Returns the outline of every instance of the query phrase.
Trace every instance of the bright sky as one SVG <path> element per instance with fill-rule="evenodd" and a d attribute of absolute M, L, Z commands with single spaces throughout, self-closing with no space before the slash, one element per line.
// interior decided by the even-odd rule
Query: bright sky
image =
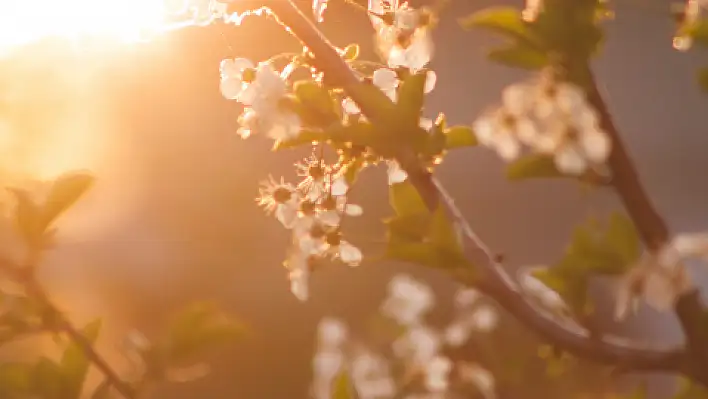
<path fill-rule="evenodd" d="M 165 19 L 165 0 L 0 0 L 0 53 L 25 44 L 47 37 L 59 37 L 72 38 L 85 35 L 106 37 L 122 40 L 136 40 L 147 31 L 159 28 Z"/>
<path fill-rule="evenodd" d="M 0 59 L 3 63 L 5 77 L 12 76 L 4 85 L 0 95 L 0 109 L 9 104 L 0 115 L 0 177 L 21 179 L 27 176 L 48 179 L 67 171 L 89 169 L 98 175 L 103 197 L 109 197 L 114 207 L 116 201 L 131 202 L 121 196 L 123 191 L 132 191 L 125 187 L 126 178 L 112 176 L 121 143 L 113 121 L 103 112 L 101 98 L 96 92 L 95 67 L 78 62 L 91 59 L 90 53 L 72 55 L 72 46 L 62 39 L 55 44 L 22 52 L 34 43 L 49 38 L 72 39 L 88 39 L 92 45 L 100 44 L 102 49 L 120 46 L 120 42 L 134 42 L 164 27 L 168 17 L 167 8 L 184 0 L 0 0 Z M 35 138 L 28 135 L 23 123 L 33 117 L 41 124 L 41 134 Z M 57 101 L 61 103 L 61 115 L 44 114 L 43 101 Z M 78 221 L 72 225 L 107 225 L 109 221 L 96 219 L 96 212 L 89 212 L 85 224 Z M 29 111 L 37 113 L 31 118 L 25 115 Z M 102 209 L 101 214 L 116 213 Z M 21 110 L 22 114 L 13 113 L 12 110 Z M 112 190 L 111 183 L 118 188 Z"/>

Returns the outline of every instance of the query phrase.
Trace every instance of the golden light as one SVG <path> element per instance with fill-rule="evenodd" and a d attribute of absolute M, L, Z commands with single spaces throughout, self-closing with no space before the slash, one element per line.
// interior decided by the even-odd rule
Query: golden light
<path fill-rule="evenodd" d="M 2 0 L 0 4 L 0 53 L 48 37 L 76 38 L 88 36 L 130 41 L 138 40 L 147 32 L 159 30 L 166 20 L 166 11 L 165 0 Z"/>

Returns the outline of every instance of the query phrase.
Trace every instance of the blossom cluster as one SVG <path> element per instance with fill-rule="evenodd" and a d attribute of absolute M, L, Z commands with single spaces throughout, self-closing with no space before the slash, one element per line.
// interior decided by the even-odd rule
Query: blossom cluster
<path fill-rule="evenodd" d="M 324 258 L 337 259 L 350 266 L 358 266 L 362 260 L 362 252 L 358 248 L 342 238 L 341 224 L 343 216 L 359 216 L 362 212 L 362 207 L 348 202 L 349 185 L 346 180 L 334 166 L 325 164 L 321 158 L 313 156 L 298 164 L 298 172 L 304 178 L 299 184 L 295 185 L 271 178 L 263 183 L 258 201 L 265 208 L 266 212 L 275 216 L 283 226 L 292 231 L 292 243 L 285 265 L 288 270 L 293 294 L 301 300 L 308 299 L 308 280 L 316 262 Z"/>
<path fill-rule="evenodd" d="M 320 146 L 310 157 L 297 165 L 298 175 L 303 178 L 297 185 L 270 178 L 263 182 L 258 201 L 268 214 L 274 216 L 284 227 L 292 232 L 292 242 L 285 264 L 289 272 L 292 292 L 302 301 L 308 298 L 308 279 L 316 263 L 323 259 L 337 259 L 350 266 L 358 266 L 362 260 L 362 253 L 358 248 L 342 238 L 341 221 L 344 216 L 356 216 L 362 214 L 362 208 L 348 202 L 349 183 L 346 177 L 346 166 L 342 161 L 332 165 L 324 163 Z M 244 58 L 224 59 L 220 65 L 220 92 L 226 99 L 239 102 L 244 108 L 238 119 L 239 127 L 237 133 L 244 139 L 256 134 L 266 136 L 278 142 L 296 139 L 302 132 L 304 123 L 298 113 L 288 106 L 293 85 L 291 75 L 302 63 L 295 58 L 279 72 L 271 61 L 256 63 Z M 432 55 L 432 43 L 430 35 L 432 16 L 428 13 L 397 2 L 372 1 L 370 5 L 372 14 L 372 23 L 377 33 L 377 42 L 387 65 L 376 69 L 370 78 L 372 83 L 396 103 L 401 70 L 412 72 L 419 70 L 427 65 Z M 395 160 L 386 160 L 390 185 L 406 181 L 407 174 Z M 365 119 L 354 101 L 346 96 L 341 99 L 341 114 L 346 118 Z M 426 76 L 426 94 L 435 87 L 436 74 L 430 70 Z M 312 7 L 319 21 L 326 7 L 326 2 L 315 2 Z M 421 118 L 420 126 L 428 131 L 433 127 L 433 120 Z M 202 4 L 209 11 L 220 10 L 213 1 Z M 317 82 L 321 77 L 319 71 L 311 67 L 312 79 Z M 347 156 L 340 151 L 340 159 Z M 372 164 L 367 160 L 362 167 Z"/>
<path fill-rule="evenodd" d="M 701 20 L 708 9 L 708 1 L 704 0 L 687 0 L 683 8 L 680 12 L 680 16 L 681 24 L 687 27 L 689 27 L 697 23 Z M 692 36 L 686 33 L 684 29 L 680 29 L 679 33 L 673 38 L 673 47 L 680 51 L 688 51 L 692 46 L 694 41 Z"/>
<path fill-rule="evenodd" d="M 411 399 L 429 399 L 450 397 L 454 390 L 453 382 L 473 386 L 488 399 L 494 397 L 494 380 L 490 372 L 478 364 L 467 362 L 454 362 L 444 351 L 462 346 L 474 332 L 481 333 L 492 331 L 498 324 L 498 313 L 491 305 L 484 303 L 481 294 L 471 289 L 459 289 L 455 297 L 456 316 L 445 329 L 437 329 L 425 322 L 425 314 L 432 309 L 435 299 L 430 287 L 408 275 L 403 274 L 393 277 L 389 284 L 388 294 L 381 306 L 381 313 L 402 328 L 400 334 L 394 338 L 389 349 L 393 356 L 387 357 L 350 338 L 347 326 L 340 319 L 326 318 L 319 323 L 317 349 L 313 362 L 314 375 L 312 387 L 313 396 L 317 399 L 330 398 L 332 380 L 343 371 L 348 373 L 359 397 L 365 399 L 403 397 Z"/>
<path fill-rule="evenodd" d="M 658 251 L 646 253 L 626 274 L 623 279 L 618 291 L 615 315 L 616 319 L 623 319 L 632 311 L 636 310 L 642 298 L 653 309 L 660 311 L 670 310 L 679 296 L 686 294 L 695 288 L 691 280 L 686 267 L 686 261 L 693 259 L 708 262 L 708 233 L 683 233 L 676 236 Z"/>
<path fill-rule="evenodd" d="M 414 71 L 424 68 L 431 60 L 434 47 L 431 32 L 434 22 L 434 15 L 430 11 L 423 8 L 419 9 L 412 8 L 406 3 L 402 3 L 398 0 L 387 1 L 381 0 L 369 0 L 369 10 L 373 26 L 376 32 L 376 43 L 380 54 L 390 68 L 404 67 Z"/>
<path fill-rule="evenodd" d="M 506 88 L 502 94 L 502 105 L 485 113 L 476 120 L 473 127 L 478 139 L 481 143 L 494 149 L 503 159 L 510 161 L 520 156 L 524 144 L 534 151 L 552 156 L 559 171 L 572 175 L 579 175 L 591 168 L 601 167 L 607 159 L 611 149 L 609 137 L 601 128 L 597 113 L 587 101 L 585 91 L 572 83 L 556 81 L 549 72 L 532 81 L 514 84 Z"/>

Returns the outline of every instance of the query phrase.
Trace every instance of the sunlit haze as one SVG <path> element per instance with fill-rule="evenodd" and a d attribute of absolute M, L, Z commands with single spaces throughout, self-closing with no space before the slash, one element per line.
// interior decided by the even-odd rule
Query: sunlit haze
<path fill-rule="evenodd" d="M 104 37 L 117 40 L 135 41 L 146 33 L 161 28 L 165 19 L 165 0 L 2 0 L 0 4 L 0 54 L 16 47 L 49 37 L 77 38 L 87 36 Z"/>

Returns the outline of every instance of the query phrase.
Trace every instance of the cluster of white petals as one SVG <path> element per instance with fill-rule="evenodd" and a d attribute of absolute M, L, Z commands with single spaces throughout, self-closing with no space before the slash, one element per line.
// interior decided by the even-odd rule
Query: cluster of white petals
<path fill-rule="evenodd" d="M 601 128 L 596 110 L 586 101 L 586 95 L 583 89 L 571 83 L 556 81 L 544 73 L 538 80 L 511 85 L 504 90 L 502 96 L 502 105 L 485 113 L 475 121 L 473 128 L 480 143 L 494 149 L 504 160 L 511 161 L 520 156 L 524 145 L 534 151 L 552 156 L 559 171 L 572 175 L 579 175 L 589 169 L 603 165 L 610 154 L 611 144 L 609 137 Z"/>
<path fill-rule="evenodd" d="M 285 265 L 289 271 L 291 290 L 296 297 L 304 301 L 309 297 L 308 283 L 313 263 L 324 258 L 337 259 L 350 266 L 358 266 L 362 260 L 362 253 L 360 249 L 343 239 L 340 225 L 344 216 L 360 216 L 363 211 L 361 207 L 348 202 L 349 185 L 341 174 L 331 166 L 323 163 L 319 158 L 312 156 L 297 165 L 299 174 L 303 178 L 299 184 L 295 185 L 271 178 L 263 182 L 258 201 L 268 214 L 273 216 L 286 228 L 292 231 L 292 243 Z"/>
<path fill-rule="evenodd" d="M 424 319 L 427 312 L 431 311 L 435 301 L 433 290 L 429 286 L 406 274 L 393 276 L 389 283 L 387 296 L 381 306 L 381 313 L 403 327 L 403 332 L 391 341 L 392 358 L 388 359 L 368 349 L 363 344 L 352 341 L 342 321 L 330 318 L 323 319 L 319 325 L 317 350 L 314 359 L 313 396 L 317 399 L 329 399 L 331 394 L 331 384 L 339 373 L 347 372 L 360 398 L 383 399 L 398 397 L 404 385 L 413 377 L 420 381 L 420 389 L 405 394 L 406 398 L 430 399 L 447 397 L 454 392 L 451 383 L 453 372 L 457 373 L 457 381 L 473 385 L 487 398 L 494 398 L 494 379 L 490 372 L 476 364 L 462 362 L 456 363 L 445 354 L 444 349 L 461 346 L 474 331 L 483 332 L 491 331 L 497 324 L 498 316 L 495 309 L 485 302 L 480 293 L 471 289 L 460 289 L 455 295 L 456 317 L 446 330 L 442 331 L 427 324 Z M 464 336 L 450 338 L 452 329 L 463 330 Z M 392 364 L 404 364 L 399 373 L 393 374 Z"/>
<path fill-rule="evenodd" d="M 676 236 L 659 251 L 645 254 L 636 265 L 626 273 L 620 285 L 618 292 L 615 313 L 616 319 L 624 319 L 630 312 L 636 310 L 642 298 L 651 307 L 658 311 L 667 311 L 674 305 L 678 297 L 691 291 L 694 288 L 684 262 L 690 259 L 697 259 L 708 263 L 708 233 L 685 233 Z"/>
<path fill-rule="evenodd" d="M 227 99 L 240 102 L 245 108 L 238 121 L 240 126 L 238 133 L 242 138 L 246 138 L 255 133 L 262 133 L 275 140 L 284 140 L 295 137 L 300 133 L 301 125 L 299 117 L 293 112 L 283 107 L 282 101 L 287 93 L 288 87 L 286 80 L 291 69 L 286 67 L 281 73 L 277 72 L 270 63 L 264 62 L 255 65 L 250 60 L 241 58 L 223 60 L 220 65 L 220 72 L 221 76 L 220 87 L 221 94 Z"/>
<path fill-rule="evenodd" d="M 431 60 L 434 47 L 430 28 L 432 15 L 428 12 L 410 7 L 407 3 L 401 3 L 397 0 L 386 1 L 382 0 L 369 0 L 368 11 L 372 14 L 371 20 L 376 33 L 376 39 L 379 52 L 390 68 L 404 67 L 414 71 L 424 68 Z"/>

